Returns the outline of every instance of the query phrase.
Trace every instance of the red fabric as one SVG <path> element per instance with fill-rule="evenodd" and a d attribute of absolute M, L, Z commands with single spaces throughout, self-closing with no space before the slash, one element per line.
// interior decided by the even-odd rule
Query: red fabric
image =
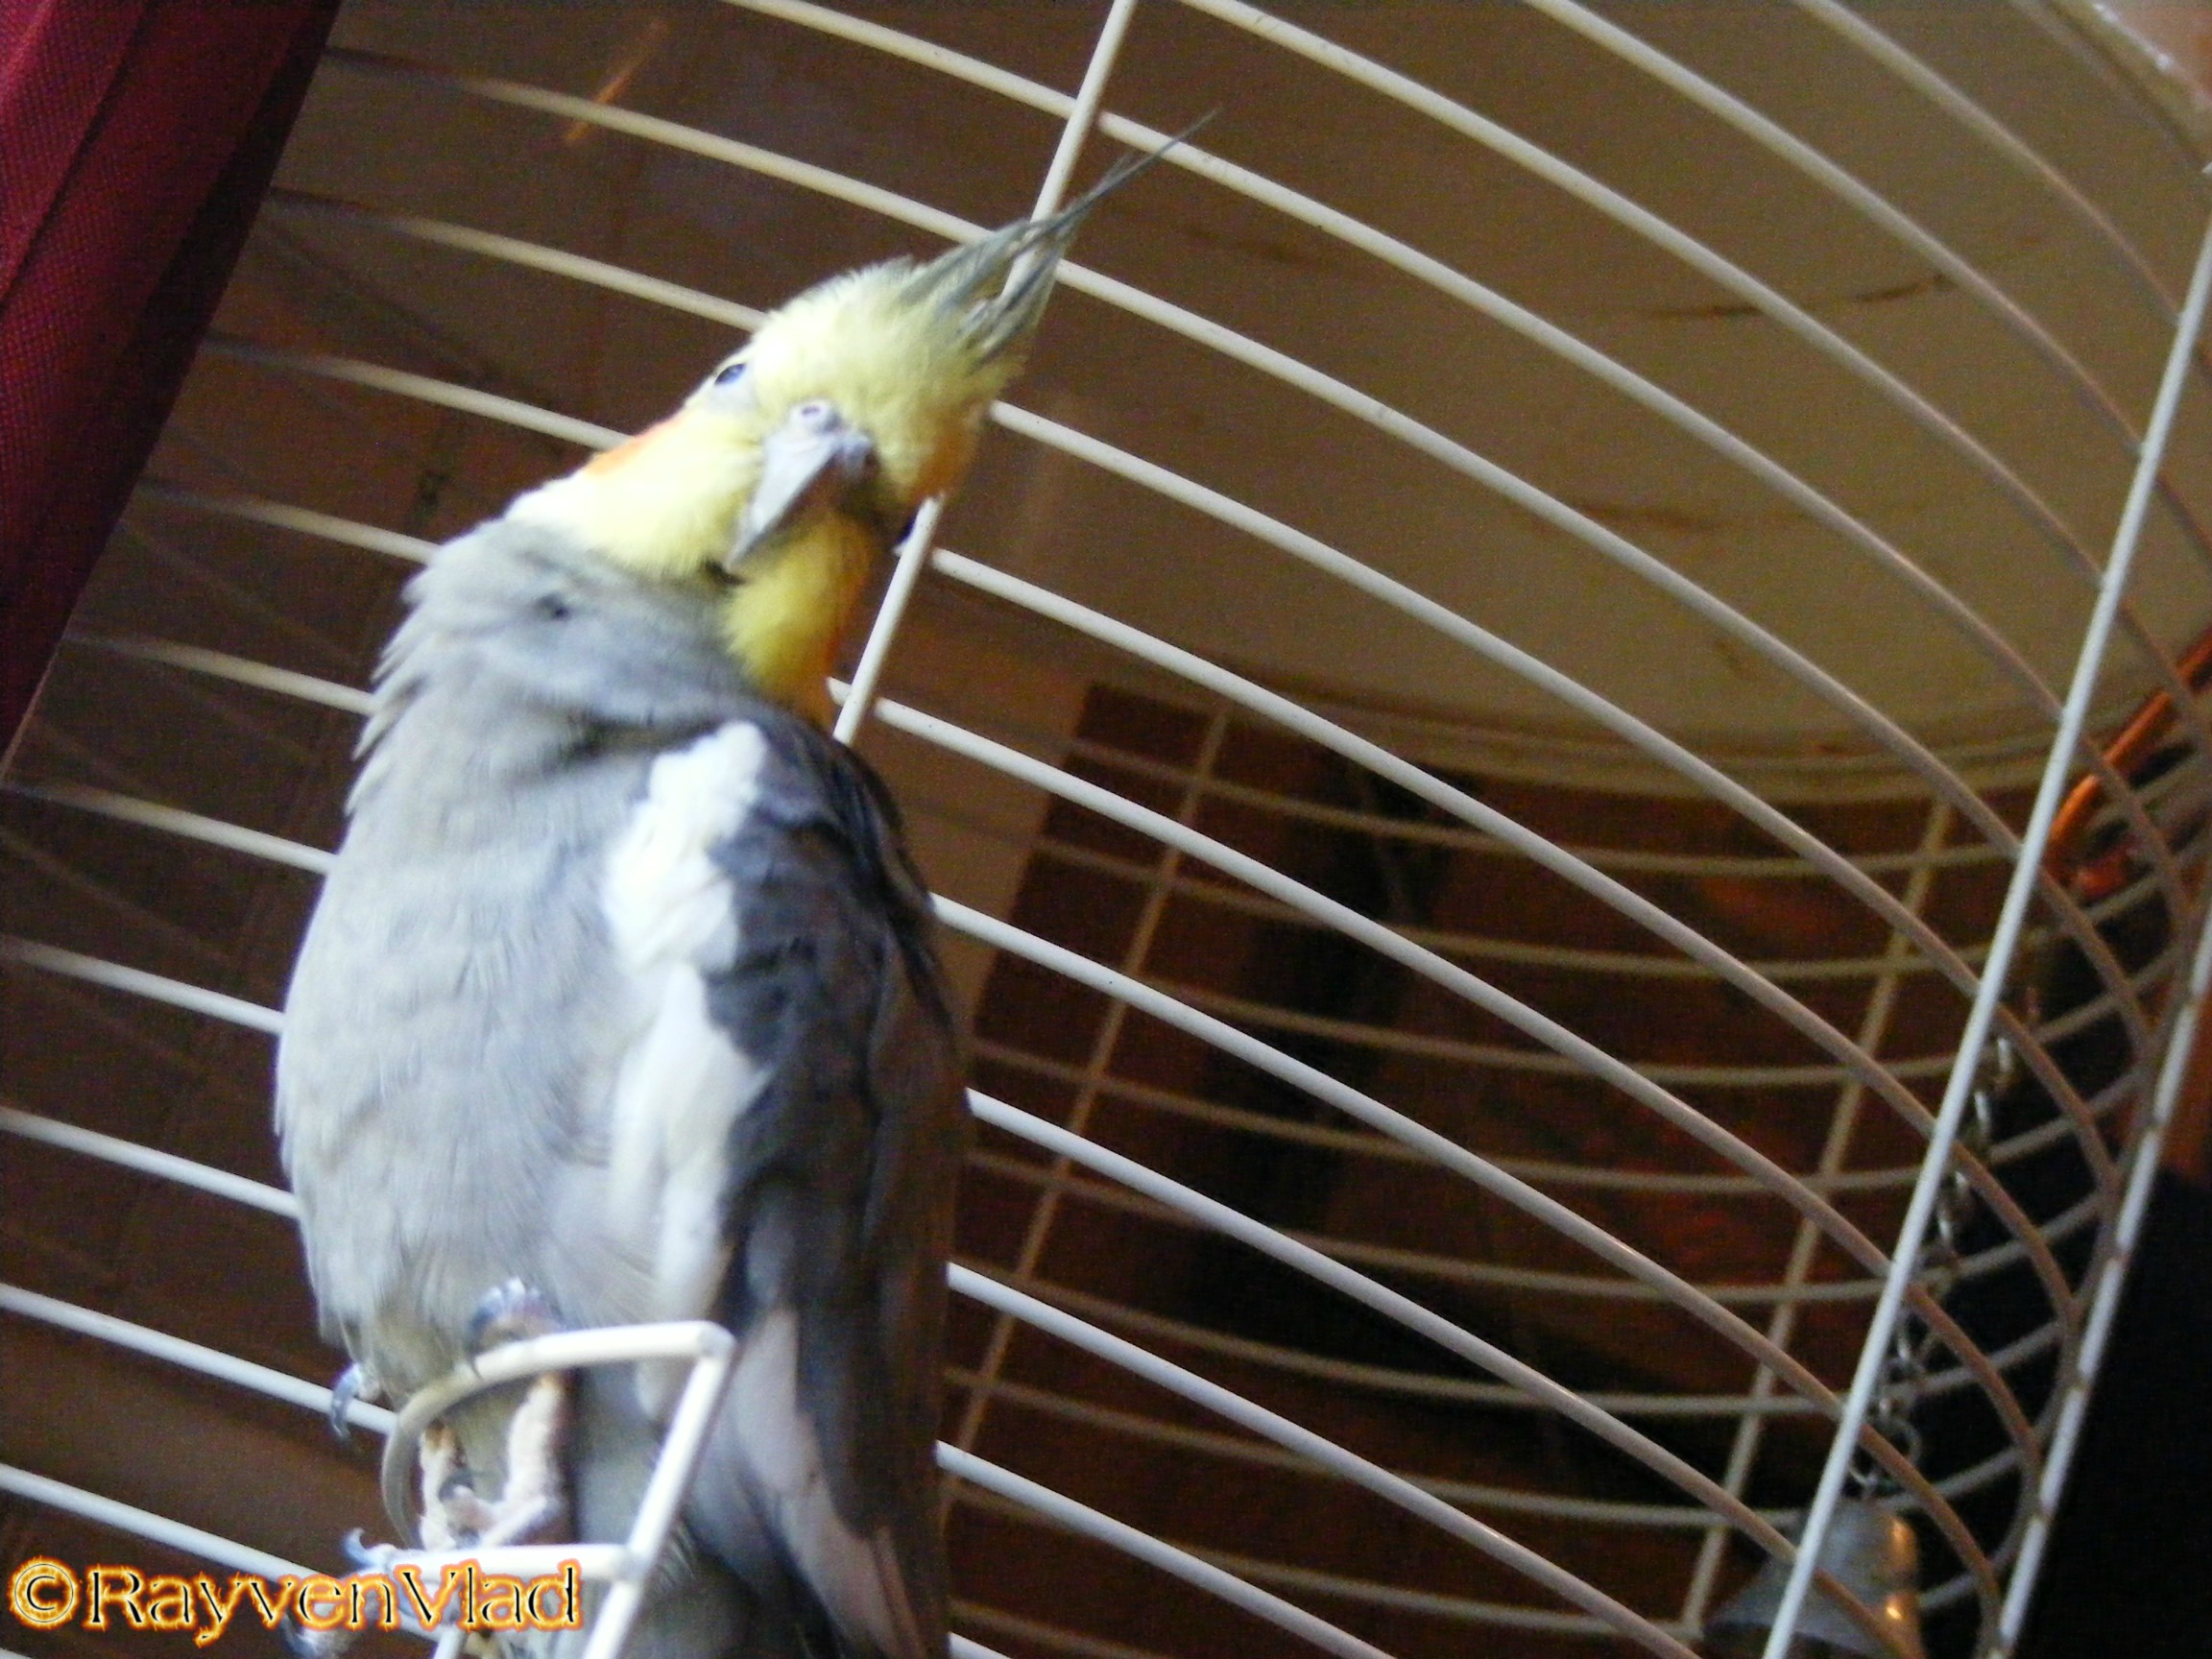
<path fill-rule="evenodd" d="M 237 253 L 319 55 L 336 0 L 0 0 L 0 746 L 12 736 L 90 568 L 151 447 Z"/>

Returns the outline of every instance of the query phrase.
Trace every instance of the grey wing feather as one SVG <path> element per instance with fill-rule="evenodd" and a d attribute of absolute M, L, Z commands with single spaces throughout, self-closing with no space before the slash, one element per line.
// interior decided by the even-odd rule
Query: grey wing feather
<path fill-rule="evenodd" d="M 599 896 L 606 851 L 640 792 L 653 755 L 757 708 L 689 596 L 646 587 L 546 533 L 495 520 L 445 546 L 407 590 L 411 613 L 387 650 L 344 846 L 325 887 L 295 971 L 277 1065 L 277 1119 L 325 1329 L 403 1394 L 458 1361 L 468 1316 L 489 1287 L 517 1275 L 557 1290 L 580 1276 L 565 1259 L 595 1243 L 591 1228 L 550 1226 L 569 1177 L 589 1174 L 600 1131 L 590 1119 L 604 1008 L 617 992 Z M 623 1310 L 580 1305 L 576 1311 L 612 1319 Z"/>
<path fill-rule="evenodd" d="M 740 900 L 738 958 L 709 986 L 709 1010 L 764 1075 L 758 1094 L 733 1128 L 725 1221 L 733 1262 L 717 1314 L 744 1338 L 787 1310 L 796 1320 L 795 1400 L 817 1451 L 828 1507 L 774 1503 L 745 1436 L 784 1431 L 735 1409 L 723 1420 L 723 1450 L 756 1513 L 728 1515 L 720 1531 L 733 1558 L 757 1553 L 757 1526 L 830 1617 L 843 1654 L 934 1659 L 945 1651 L 945 1591 L 935 1527 L 934 1443 L 950 1201 L 967 1126 L 954 1030 L 930 945 L 927 902 L 904 855 L 888 796 L 857 758 L 796 721 L 767 731 L 774 754 L 755 811 L 715 855 Z M 709 1549 L 718 1543 L 714 1504 L 709 1501 L 698 1527 Z"/>

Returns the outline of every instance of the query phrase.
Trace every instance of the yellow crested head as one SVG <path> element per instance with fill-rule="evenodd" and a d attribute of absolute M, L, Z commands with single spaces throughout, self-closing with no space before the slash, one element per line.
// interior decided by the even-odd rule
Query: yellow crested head
<path fill-rule="evenodd" d="M 1061 256 L 1096 201 L 1138 169 L 1125 165 L 1077 202 L 1047 219 L 1021 222 L 923 265 L 902 259 L 841 275 L 802 293 L 765 319 L 748 345 L 718 367 L 672 417 L 514 503 L 509 517 L 555 525 L 649 579 L 727 578 L 722 627 L 733 654 L 764 693 L 822 717 L 829 709 L 824 677 L 874 561 L 898 540 L 924 501 L 955 490 L 969 469 L 988 409 L 1019 372 Z"/>
<path fill-rule="evenodd" d="M 716 409 L 733 402 L 750 418 L 763 440 L 804 404 L 825 401 L 872 446 L 874 461 L 861 504 L 878 507 L 891 525 L 901 524 L 926 499 L 954 489 L 969 469 L 988 408 L 1018 373 L 1029 329 L 987 351 L 967 326 L 970 307 L 939 303 L 926 279 L 936 268 L 893 263 L 846 274 L 804 293 L 766 319 L 753 340 L 721 373 L 736 374 L 733 388 L 710 380 L 694 395 L 686 409 Z"/>

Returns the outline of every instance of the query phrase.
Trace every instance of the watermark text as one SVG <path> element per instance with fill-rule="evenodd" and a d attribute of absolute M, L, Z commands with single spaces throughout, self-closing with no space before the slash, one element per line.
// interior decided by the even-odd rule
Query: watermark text
<path fill-rule="evenodd" d="M 473 1560 L 444 1566 L 432 1591 L 421 1567 L 402 1561 L 385 1572 L 346 1576 L 230 1575 L 225 1582 L 206 1573 L 189 1576 L 149 1574 L 129 1566 L 93 1564 L 80 1571 L 47 1556 L 23 1561 L 8 1579 L 8 1609 L 21 1624 L 48 1630 L 73 1622 L 86 1631 L 190 1632 L 197 1647 L 218 1641 L 242 1612 L 273 1631 L 288 1619 L 310 1631 L 401 1629 L 424 1631 L 454 1623 L 471 1632 L 577 1629 L 583 1624 L 579 1563 L 566 1561 L 551 1574 L 529 1578 L 482 1572 Z"/>

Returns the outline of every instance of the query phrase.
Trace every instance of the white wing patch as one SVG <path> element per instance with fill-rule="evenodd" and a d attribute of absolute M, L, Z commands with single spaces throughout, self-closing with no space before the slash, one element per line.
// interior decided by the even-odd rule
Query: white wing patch
<path fill-rule="evenodd" d="M 733 1416 L 744 1468 L 757 1501 L 769 1513 L 805 1578 L 841 1626 L 860 1628 L 883 1654 L 922 1659 L 926 1649 L 886 1529 L 862 1538 L 838 1517 L 823 1470 L 820 1447 L 812 1425 L 798 1403 L 798 1318 L 790 1309 L 781 1309 L 760 1318 L 748 1335 L 732 1382 L 727 1410 Z"/>
<path fill-rule="evenodd" d="M 759 1088 L 757 1068 L 709 1015 L 706 977 L 734 961 L 739 937 L 734 894 L 710 854 L 745 821 L 755 805 L 767 745 L 757 727 L 736 722 L 655 760 L 645 794 L 610 851 L 601 898 L 617 961 L 628 983 L 630 1022 L 614 1084 L 610 1120 L 609 1224 L 651 1268 L 652 1319 L 694 1318 L 706 1313 L 729 1262 L 719 1212 L 729 1131 Z M 683 1368 L 640 1367 L 639 1385 L 649 1410 L 665 1408 Z"/>

